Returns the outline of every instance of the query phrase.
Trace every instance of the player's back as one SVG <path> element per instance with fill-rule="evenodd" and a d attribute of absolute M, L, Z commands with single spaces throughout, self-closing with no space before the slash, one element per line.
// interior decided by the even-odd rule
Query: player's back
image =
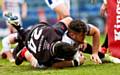
<path fill-rule="evenodd" d="M 51 52 L 53 51 L 51 51 L 52 47 L 52 44 L 56 41 L 61 40 L 61 36 L 58 35 L 53 28 L 45 25 L 38 25 L 33 28 L 31 30 L 29 34 L 26 42 L 27 44 L 26 45 L 29 50 L 35 57 L 36 59 L 37 57 L 37 59 L 39 63 L 39 64 L 43 64 L 50 60 L 52 57 L 53 56 Z"/>

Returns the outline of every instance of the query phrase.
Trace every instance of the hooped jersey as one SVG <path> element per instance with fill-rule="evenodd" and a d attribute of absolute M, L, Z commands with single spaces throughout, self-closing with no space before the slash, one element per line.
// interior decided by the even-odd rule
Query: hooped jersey
<path fill-rule="evenodd" d="M 40 24 L 41 25 L 38 25 L 31 29 L 31 30 L 27 38 L 26 45 L 26 46 L 28 49 L 34 56 L 38 61 L 39 64 L 45 64 L 50 60 L 51 60 L 54 54 L 53 54 L 52 50 L 52 46 L 54 43 L 55 42 L 61 40 L 61 36 L 62 38 L 61 34 L 64 34 L 62 33 L 60 34 L 58 33 L 60 29 L 60 33 L 61 31 L 65 32 L 66 29 L 66 27 L 65 30 L 61 29 L 61 27 L 62 25 L 62 28 L 66 26 L 63 24 L 65 23 L 61 23 L 61 22 L 56 25 L 60 24 L 61 25 L 60 27 L 56 26 L 58 27 L 52 27 Z"/>

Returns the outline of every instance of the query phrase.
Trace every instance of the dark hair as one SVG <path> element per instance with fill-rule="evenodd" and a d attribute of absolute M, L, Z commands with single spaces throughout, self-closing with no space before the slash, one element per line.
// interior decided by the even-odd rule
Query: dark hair
<path fill-rule="evenodd" d="M 73 20 L 70 24 L 68 28 L 69 29 L 71 30 L 79 33 L 80 32 L 86 33 L 87 31 L 87 25 L 83 22 L 80 20 Z"/>
<path fill-rule="evenodd" d="M 64 42 L 60 42 L 56 44 L 54 48 L 54 52 L 56 57 L 61 58 L 66 58 L 64 59 L 72 58 L 73 58 L 73 57 L 76 52 L 75 48 L 69 44 Z"/>

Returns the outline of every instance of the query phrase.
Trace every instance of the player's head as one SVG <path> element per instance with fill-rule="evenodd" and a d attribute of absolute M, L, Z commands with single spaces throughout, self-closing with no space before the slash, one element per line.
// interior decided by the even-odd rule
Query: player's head
<path fill-rule="evenodd" d="M 78 33 L 82 33 L 80 32 L 85 33 L 87 32 L 87 26 L 83 21 L 79 20 L 73 20 L 70 24 L 68 29 Z"/>
<path fill-rule="evenodd" d="M 80 20 L 73 20 L 70 24 L 68 28 L 68 35 L 74 40 L 78 42 L 83 42 L 84 39 L 87 32 L 88 27 L 85 23 Z"/>
<path fill-rule="evenodd" d="M 54 46 L 54 53 L 56 57 L 68 59 L 66 58 L 72 58 L 76 52 L 78 50 L 75 50 L 75 48 L 69 44 L 64 42 L 59 42 L 61 41 L 57 42 L 56 42 Z"/>

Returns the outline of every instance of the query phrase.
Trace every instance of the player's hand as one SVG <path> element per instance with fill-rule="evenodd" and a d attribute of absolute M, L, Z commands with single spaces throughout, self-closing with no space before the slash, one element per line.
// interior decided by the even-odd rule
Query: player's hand
<path fill-rule="evenodd" d="M 92 54 L 91 56 L 91 60 L 95 62 L 95 64 L 101 64 L 102 62 L 99 57 L 98 54 Z"/>

